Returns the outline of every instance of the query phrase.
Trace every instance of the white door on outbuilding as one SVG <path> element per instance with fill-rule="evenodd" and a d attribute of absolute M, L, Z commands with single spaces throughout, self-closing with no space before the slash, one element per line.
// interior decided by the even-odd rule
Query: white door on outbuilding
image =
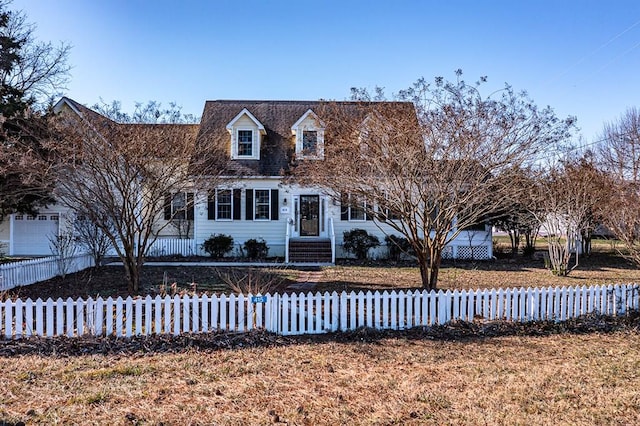
<path fill-rule="evenodd" d="M 13 255 L 51 255 L 50 241 L 50 237 L 57 235 L 59 227 L 59 214 L 55 213 L 51 214 L 40 214 L 35 216 L 15 214 L 13 222 Z"/>

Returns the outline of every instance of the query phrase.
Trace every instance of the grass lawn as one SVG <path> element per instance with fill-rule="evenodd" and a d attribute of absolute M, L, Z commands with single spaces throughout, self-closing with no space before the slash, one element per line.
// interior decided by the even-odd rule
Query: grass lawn
<path fill-rule="evenodd" d="M 302 425 L 369 424 L 505 424 L 562 424 L 581 425 L 604 424 L 637 424 L 640 419 L 640 334 L 616 331 L 610 334 L 564 334 L 541 337 L 519 336 L 451 341 L 387 338 L 373 342 L 323 342 L 219 351 L 191 350 L 170 354 L 55 356 L 29 355 L 0 358 L 6 368 L 0 378 L 0 419 L 12 425 L 20 421 L 30 424 L 270 424 L 278 422 Z"/>
<path fill-rule="evenodd" d="M 555 277 L 545 268 L 542 259 L 507 258 L 483 262 L 445 262 L 440 270 L 439 289 L 461 289 L 551 286 L 578 286 L 595 284 L 640 282 L 640 269 L 610 251 L 596 251 L 591 257 L 580 259 L 580 266 L 567 277 Z M 342 261 L 335 266 L 316 268 L 315 277 L 316 285 L 313 291 L 389 290 L 396 289 L 419 288 L 421 284 L 419 270 L 413 263 L 396 264 L 380 262 L 366 264 Z M 4 293 L 4 297 L 38 298 L 116 296 L 128 296 L 123 267 L 106 266 L 99 270 L 88 270 L 69 275 L 63 279 L 59 277 L 46 282 L 11 290 Z M 169 267 L 146 266 L 143 271 L 141 294 L 158 294 L 163 282 L 167 283 L 166 289 L 170 294 L 172 282 L 181 290 L 213 293 L 230 292 L 216 273 L 216 268 L 198 266 Z M 309 269 L 299 269 L 292 267 L 264 268 L 279 277 L 279 291 L 285 291 L 288 286 L 306 278 L 309 274 Z"/>

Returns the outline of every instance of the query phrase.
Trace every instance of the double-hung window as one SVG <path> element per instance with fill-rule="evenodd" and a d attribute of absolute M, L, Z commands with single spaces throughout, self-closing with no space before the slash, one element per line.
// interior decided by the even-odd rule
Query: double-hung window
<path fill-rule="evenodd" d="M 246 220 L 267 221 L 275 221 L 279 220 L 279 200 L 278 189 L 246 189 L 245 193 L 246 195 L 246 209 L 245 218 Z"/>
<path fill-rule="evenodd" d="M 218 189 L 216 192 L 216 220 L 232 220 L 232 204 L 233 200 L 232 195 L 232 191 L 229 189 Z"/>
<path fill-rule="evenodd" d="M 208 195 L 207 218 L 209 220 L 228 221 L 241 219 L 241 212 L 240 208 L 241 200 L 241 189 L 227 189 L 219 188 L 212 192 Z"/>
<path fill-rule="evenodd" d="M 303 154 L 308 155 L 316 155 L 317 153 L 318 132 L 315 130 L 303 130 L 302 141 Z"/>
<path fill-rule="evenodd" d="M 270 198 L 270 190 L 265 190 L 257 189 L 254 191 L 255 213 L 254 220 L 270 220 L 270 213 L 271 209 Z"/>
<path fill-rule="evenodd" d="M 164 210 L 164 220 L 194 220 L 194 193 L 178 192 L 179 193 L 167 194 L 165 195 Z"/>
<path fill-rule="evenodd" d="M 358 221 L 373 220 L 373 214 L 371 211 L 372 204 L 364 199 L 353 194 L 344 194 L 341 198 L 341 220 Z"/>
<path fill-rule="evenodd" d="M 353 195 L 350 196 L 349 211 L 349 220 L 354 221 L 362 221 L 366 220 L 366 202 Z"/>
<path fill-rule="evenodd" d="M 238 154 L 239 157 L 249 157 L 253 156 L 253 130 L 237 130 Z"/>

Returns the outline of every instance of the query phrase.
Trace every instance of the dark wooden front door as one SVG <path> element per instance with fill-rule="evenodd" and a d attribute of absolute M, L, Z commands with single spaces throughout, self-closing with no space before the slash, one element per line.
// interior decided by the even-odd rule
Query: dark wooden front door
<path fill-rule="evenodd" d="M 319 195 L 300 195 L 300 236 L 319 236 Z"/>

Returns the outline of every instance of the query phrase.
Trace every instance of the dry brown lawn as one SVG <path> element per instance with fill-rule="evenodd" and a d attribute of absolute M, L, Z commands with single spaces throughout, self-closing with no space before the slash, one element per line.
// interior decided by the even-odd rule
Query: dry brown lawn
<path fill-rule="evenodd" d="M 589 258 L 582 259 L 578 268 L 567 277 L 556 277 L 544 268 L 543 259 L 504 259 L 482 262 L 445 262 L 440 270 L 439 289 L 460 289 L 559 286 L 577 286 L 599 284 L 640 282 L 640 269 L 618 256 L 611 253 L 598 252 Z M 389 290 L 396 289 L 421 288 L 419 269 L 411 263 L 397 264 L 381 262 L 361 263 L 340 261 L 336 266 L 317 268 L 313 275 L 316 286 L 313 291 Z M 99 270 L 87 270 L 72 274 L 63 279 L 59 277 L 45 282 L 8 291 L 1 297 L 39 298 L 117 296 L 127 296 L 127 288 L 124 278 L 124 269 L 120 266 L 107 266 Z M 194 262 L 194 266 L 146 266 L 143 270 L 141 295 L 156 294 L 164 280 L 170 284 L 175 282 L 178 288 L 187 291 L 217 293 L 230 291 L 215 272 L 226 268 L 203 267 Z M 287 287 L 309 276 L 309 270 L 292 267 L 263 268 L 281 277 L 279 291 L 290 291 Z"/>
<path fill-rule="evenodd" d="M 617 332 L 610 334 L 571 335 L 565 334 L 542 337 L 507 337 L 468 340 L 464 342 L 402 339 L 385 339 L 371 343 L 309 343 L 279 347 L 215 351 L 211 352 L 195 350 L 174 354 L 152 354 L 125 357 L 97 355 L 60 357 L 35 355 L 1 358 L 5 367 L 0 379 L 0 422 L 38 424 L 271 424 L 279 422 L 299 425 L 376 424 L 432 424 L 497 425 L 564 424 L 579 425 L 640 424 L 640 337 L 637 333 Z"/>

